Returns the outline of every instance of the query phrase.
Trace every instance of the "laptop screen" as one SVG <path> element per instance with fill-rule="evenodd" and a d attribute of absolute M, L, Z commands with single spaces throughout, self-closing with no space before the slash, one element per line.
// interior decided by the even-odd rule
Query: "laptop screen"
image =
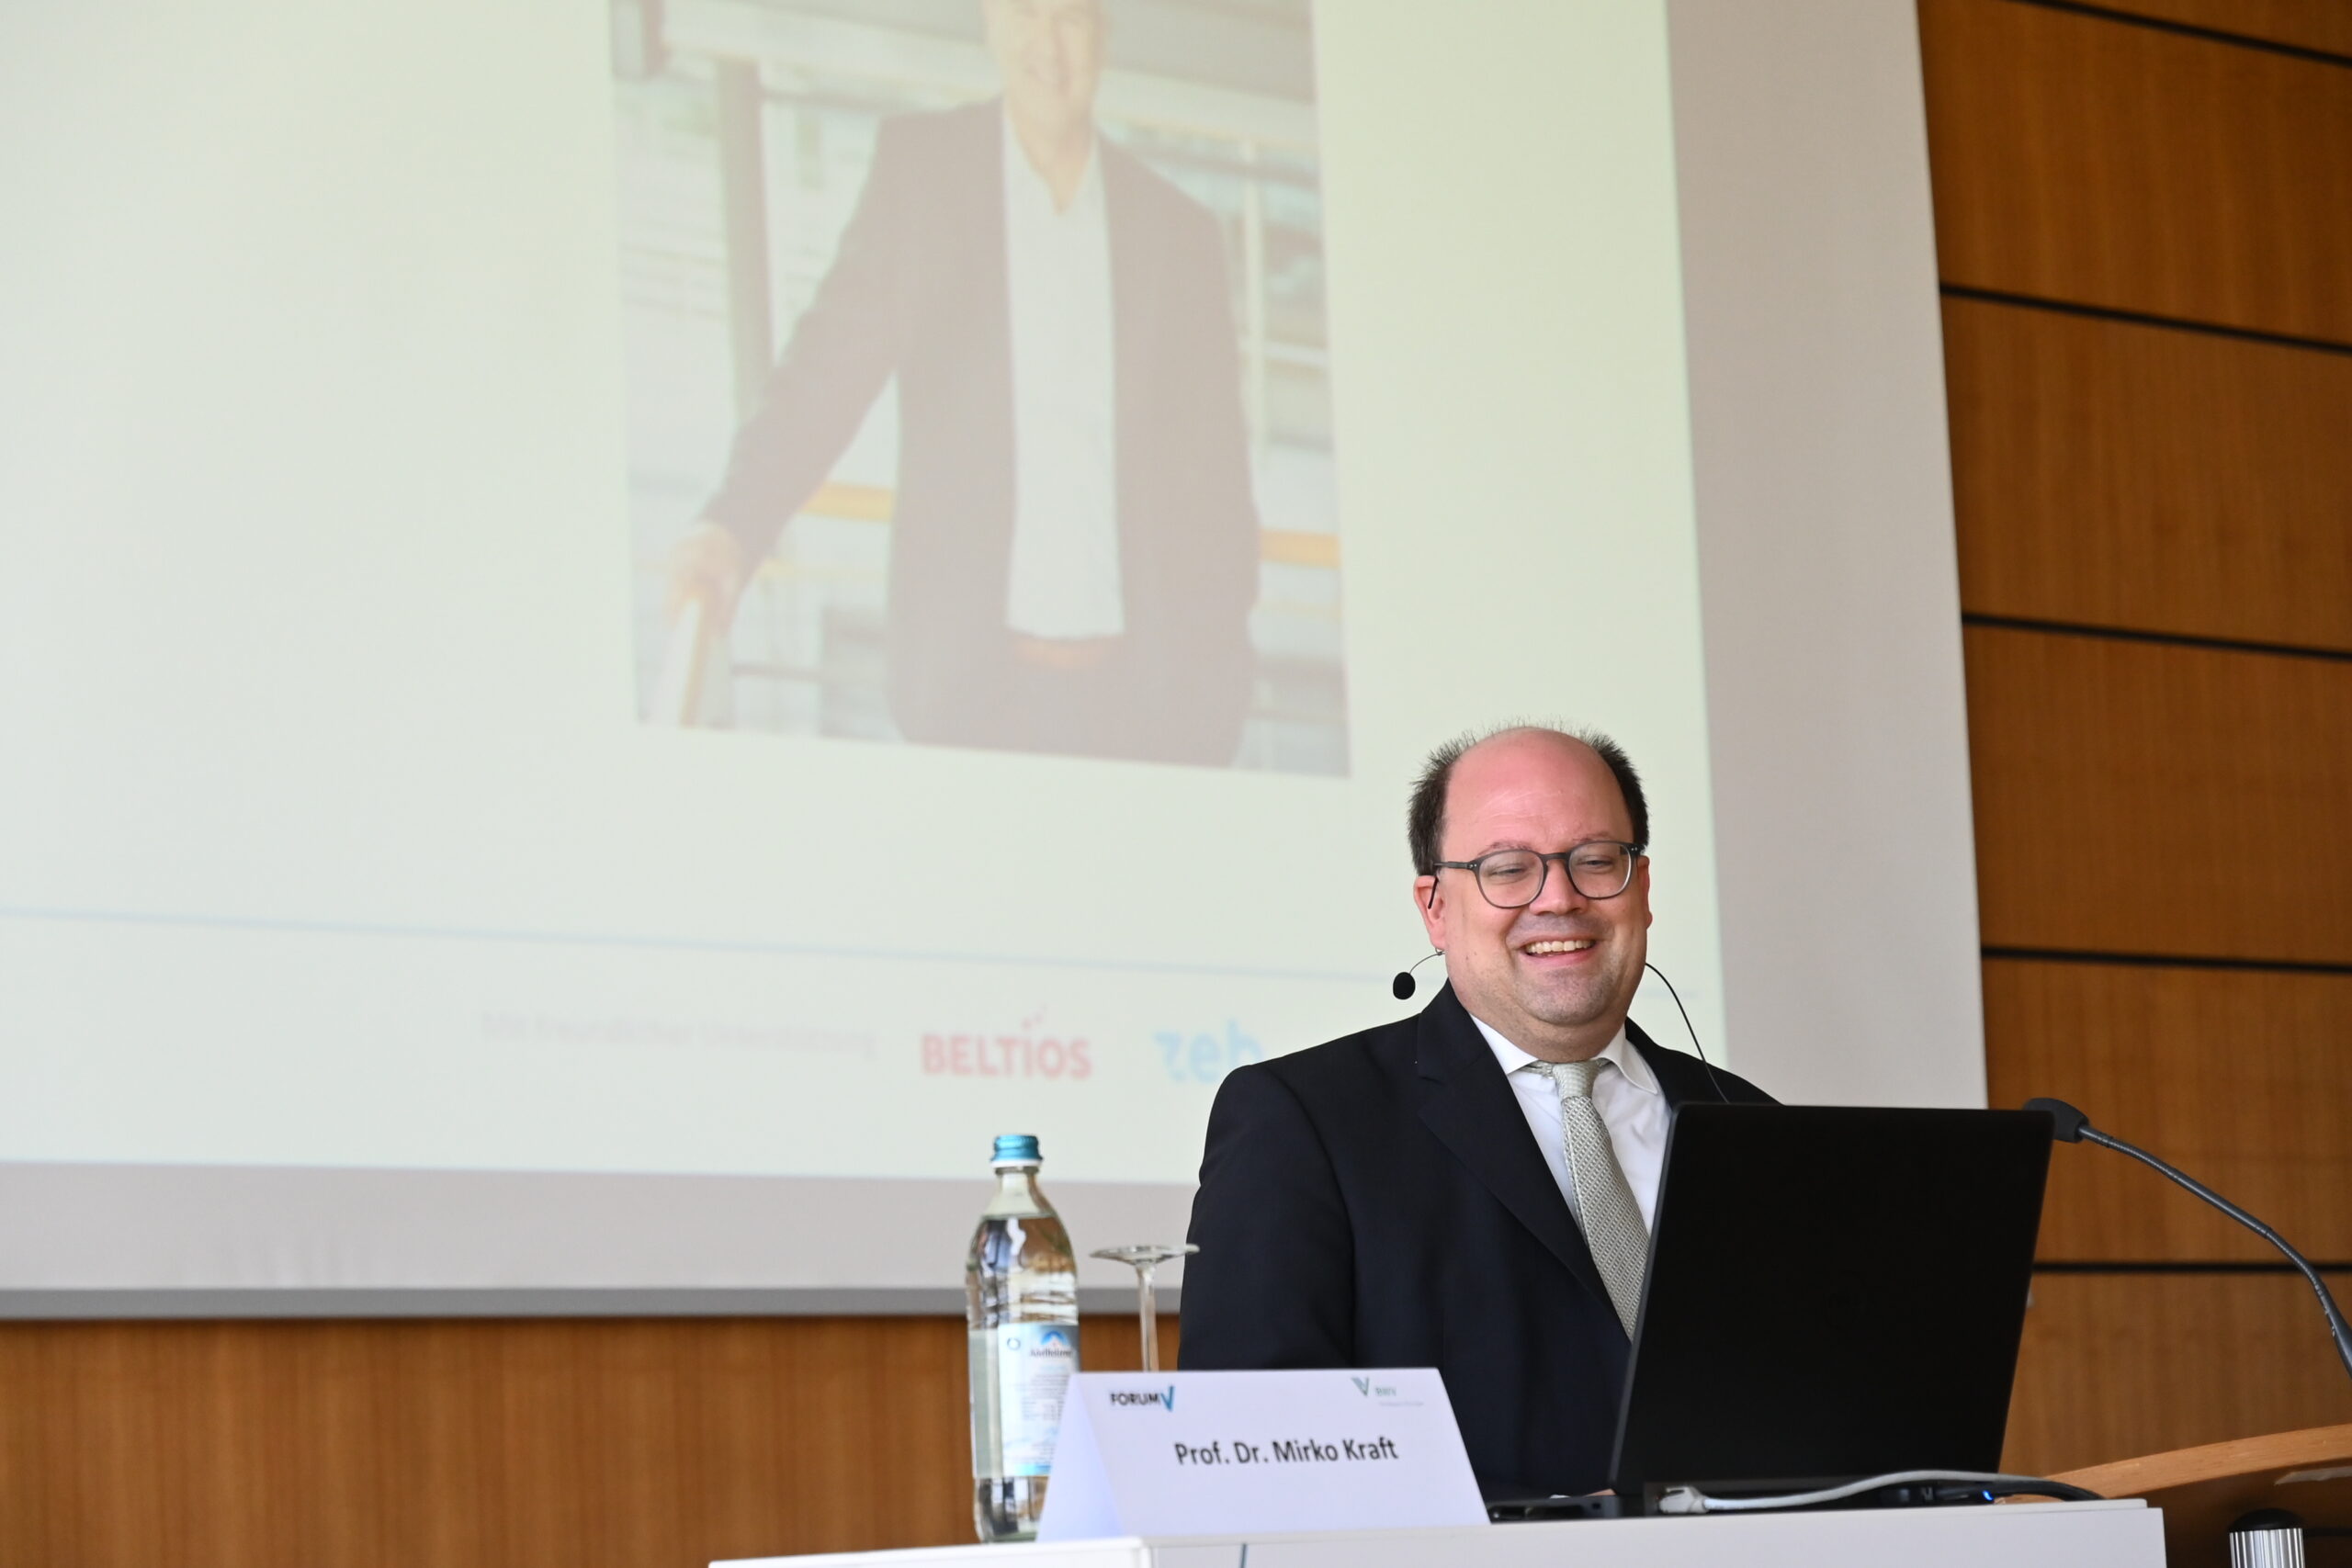
<path fill-rule="evenodd" d="M 1997 1470 L 2027 1298 L 2051 1145 L 2049 1119 L 2034 1112 L 1691 1104 L 1676 1112 L 1655 1223 L 1645 1290 L 1619 1425 L 1612 1483 L 1625 1498 L 1675 1483 L 1729 1487 L 1840 1481 L 1906 1468 Z"/>

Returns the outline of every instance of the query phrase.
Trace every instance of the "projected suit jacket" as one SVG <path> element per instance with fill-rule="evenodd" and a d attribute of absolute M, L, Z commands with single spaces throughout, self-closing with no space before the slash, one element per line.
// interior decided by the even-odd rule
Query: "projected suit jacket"
<path fill-rule="evenodd" d="M 1009 679 L 1008 592 L 1015 464 L 1001 106 L 994 102 L 884 121 L 867 182 L 831 267 L 767 383 L 761 406 L 738 434 L 720 491 L 706 510 L 761 559 L 786 522 L 820 485 L 888 378 L 898 378 L 901 446 L 887 596 L 892 715 L 910 739 L 992 745 L 988 716 Z M 1223 243 L 1212 214 L 1131 155 L 1099 138 L 1112 286 L 1117 526 L 1131 701 L 1158 715 L 1156 745 L 1168 760 L 1229 762 L 1238 740 L 1252 664 L 1246 619 L 1257 592 L 1258 538 Z"/>
<path fill-rule="evenodd" d="M 1202 1249 L 1184 1267 L 1180 1362 L 1187 1370 L 1434 1366 L 1441 1371 L 1479 1483 L 1489 1496 L 1589 1492 L 1604 1487 L 1630 1346 L 1583 1239 L 1494 1055 L 1448 986 L 1416 1017 L 1231 1072 L 1215 1100 L 1189 1238 Z M 1672 1105 L 1716 1097 L 1699 1061 L 1659 1047 L 1629 1021 L 1628 1032 Z M 1770 1098 L 1735 1075 L 1717 1071 L 1726 1099 L 1768 1103 Z"/>

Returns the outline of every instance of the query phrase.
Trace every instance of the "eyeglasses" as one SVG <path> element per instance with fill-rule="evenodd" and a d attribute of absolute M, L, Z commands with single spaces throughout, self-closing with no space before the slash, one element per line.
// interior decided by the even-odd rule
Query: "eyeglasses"
<path fill-rule="evenodd" d="M 1474 872 L 1486 900 L 1498 908 L 1520 908 L 1535 902 L 1546 885 L 1551 862 L 1560 862 L 1573 889 L 1586 898 L 1599 900 L 1618 897 L 1629 886 L 1635 864 L 1645 852 L 1645 846 L 1612 840 L 1589 840 L 1549 855 L 1524 849 L 1498 850 L 1467 862 L 1437 862 L 1432 869 L 1461 869 Z"/>

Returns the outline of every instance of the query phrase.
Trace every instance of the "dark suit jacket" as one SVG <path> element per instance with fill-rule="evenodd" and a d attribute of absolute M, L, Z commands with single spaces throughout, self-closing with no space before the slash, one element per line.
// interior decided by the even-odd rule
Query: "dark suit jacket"
<path fill-rule="evenodd" d="M 910 739 L 986 746 L 989 705 L 1006 690 L 1011 642 L 1005 625 L 1015 467 L 1001 105 L 992 102 L 884 121 L 866 185 L 829 272 L 735 443 L 724 485 L 706 512 L 735 532 L 754 561 L 821 483 L 890 376 L 899 382 L 901 450 L 888 590 L 892 713 Z M 1228 763 L 1238 740 L 1252 666 L 1246 618 L 1257 593 L 1259 549 L 1223 240 L 1213 215 L 1132 156 L 1100 138 L 1113 297 L 1116 502 L 1132 701 L 1159 715 L 1169 759 Z"/>
<path fill-rule="evenodd" d="M 1630 1346 L 1583 1240 L 1490 1048 L 1448 986 L 1416 1017 L 1231 1072 L 1214 1102 L 1190 1235 L 1202 1250 L 1185 1264 L 1181 1363 L 1187 1370 L 1434 1366 L 1442 1372 L 1476 1472 L 1489 1495 L 1589 1492 L 1604 1486 Z M 1716 1096 L 1700 1062 L 1657 1046 L 1629 1022 L 1628 1031 L 1672 1105 Z M 1770 1102 L 1753 1085 L 1717 1069 L 1726 1099 Z"/>

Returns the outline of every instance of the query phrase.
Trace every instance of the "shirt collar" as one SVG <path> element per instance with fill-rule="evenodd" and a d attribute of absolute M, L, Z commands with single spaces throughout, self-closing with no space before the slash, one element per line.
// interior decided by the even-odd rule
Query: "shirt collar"
<path fill-rule="evenodd" d="M 1007 108 L 1000 108 L 1002 152 L 1002 177 L 1009 196 L 1017 191 L 1040 213 L 1062 219 L 1091 215 L 1102 204 L 1102 130 L 1096 126 L 1091 138 L 1087 164 L 1068 209 L 1056 210 L 1053 195 L 1043 175 L 1030 163 Z"/>
<path fill-rule="evenodd" d="M 1644 1092 L 1655 1095 L 1662 1091 L 1646 1060 L 1631 1044 L 1626 1029 L 1623 1026 L 1598 1055 L 1614 1065 L 1631 1086 Z M 1486 1041 L 1506 1077 L 1541 1060 L 1514 1044 L 1484 1021 L 1472 1014 L 1472 1020 Z"/>

